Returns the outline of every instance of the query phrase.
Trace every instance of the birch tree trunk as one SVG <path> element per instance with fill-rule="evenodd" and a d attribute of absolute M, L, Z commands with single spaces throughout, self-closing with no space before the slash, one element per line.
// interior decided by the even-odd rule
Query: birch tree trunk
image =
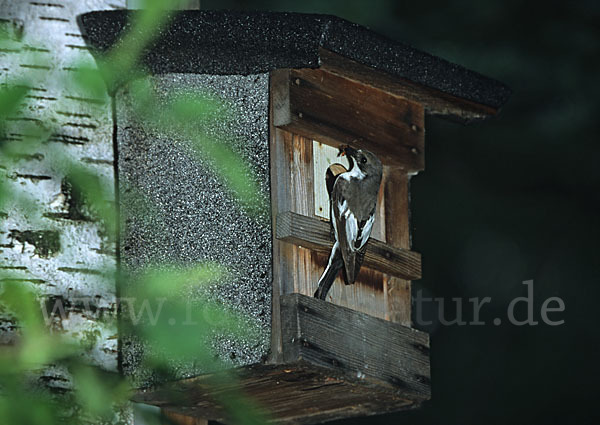
<path fill-rule="evenodd" d="M 29 75 L 28 105 L 16 116 L 10 118 L 4 136 L 4 143 L 23 143 L 29 136 L 22 131 L 23 123 L 50 120 L 59 129 L 46 144 L 39 144 L 35 152 L 17 161 L 0 160 L 0 177 L 6 181 L 11 189 L 27 192 L 34 200 L 33 208 L 25 209 L 16 204 L 6 206 L 0 213 L 0 267 L 23 278 L 23 284 L 35 286 L 42 293 L 41 305 L 49 306 L 48 318 L 54 331 L 73 336 L 87 347 L 86 355 L 89 362 L 106 370 L 117 371 L 116 285 L 113 272 L 116 264 L 114 237 L 107 234 L 103 225 L 87 216 L 68 179 L 51 165 L 51 155 L 57 148 L 60 153 L 90 167 L 108 182 L 104 196 L 106 201 L 114 204 L 113 125 L 110 102 L 98 107 L 96 100 L 78 91 L 69 81 L 76 66 L 94 64 L 77 23 L 77 16 L 88 11 L 125 8 L 125 0 L 44 0 L 40 1 L 4 0 L 0 2 L 0 21 L 8 31 L 8 47 L 0 50 L 0 84 L 14 83 Z M 0 317 L 0 344 L 10 344 L 14 339 L 14 323 Z M 48 367 L 44 381 L 55 388 L 65 385 L 61 370 Z M 113 320 L 100 320 L 103 316 Z"/>

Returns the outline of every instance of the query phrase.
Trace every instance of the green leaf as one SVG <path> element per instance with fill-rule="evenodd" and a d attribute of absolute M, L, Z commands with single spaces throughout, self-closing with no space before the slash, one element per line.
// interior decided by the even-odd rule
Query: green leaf
<path fill-rule="evenodd" d="M 101 70 L 96 67 L 90 67 L 83 64 L 73 66 L 74 70 L 70 76 L 73 79 L 68 84 L 75 84 L 79 87 L 80 95 L 93 99 L 96 99 L 99 106 L 106 104 L 110 101 L 107 91 L 107 87 L 104 79 Z"/>
<path fill-rule="evenodd" d="M 62 164 L 63 170 L 70 184 L 74 186 L 74 193 L 78 194 L 81 209 L 80 213 L 85 215 L 84 219 L 92 220 L 97 218 L 106 227 L 104 234 L 111 240 L 115 240 L 117 229 L 117 212 L 115 204 L 109 199 L 112 195 L 113 182 L 98 174 L 93 168 L 84 166 L 71 160 L 65 160 Z"/>
<path fill-rule="evenodd" d="M 29 89 L 26 85 L 22 84 L 20 85 L 9 85 L 0 89 L 0 125 L 2 125 L 7 118 L 14 115 L 18 111 L 20 110 L 20 106 L 24 100 L 25 97 L 29 91 Z"/>
<path fill-rule="evenodd" d="M 131 395 L 132 390 L 126 381 L 122 379 L 116 374 L 103 371 L 99 369 L 76 362 L 71 365 L 70 369 L 73 379 L 76 398 L 86 412 L 98 418 L 107 419 L 111 418 L 117 405 L 125 403 Z"/>

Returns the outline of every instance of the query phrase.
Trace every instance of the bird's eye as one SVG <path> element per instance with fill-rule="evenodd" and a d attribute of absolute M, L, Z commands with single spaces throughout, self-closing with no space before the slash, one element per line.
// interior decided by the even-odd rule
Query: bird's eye
<path fill-rule="evenodd" d="M 365 158 L 364 156 L 361 160 L 362 165 L 363 164 L 366 164 L 367 162 L 366 156 Z"/>

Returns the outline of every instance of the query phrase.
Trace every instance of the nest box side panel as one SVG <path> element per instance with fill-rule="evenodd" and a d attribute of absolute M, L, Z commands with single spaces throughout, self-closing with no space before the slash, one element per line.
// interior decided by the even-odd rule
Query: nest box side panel
<path fill-rule="evenodd" d="M 384 195 L 385 203 L 384 208 L 384 221 L 386 240 L 387 244 L 400 249 L 410 250 L 411 246 L 410 221 L 410 176 L 401 170 L 390 167 L 384 167 L 384 176 L 380 190 Z M 386 308 L 385 319 L 407 326 L 411 326 L 411 281 L 387 274 L 384 277 L 384 292 Z"/>
<path fill-rule="evenodd" d="M 128 87 L 123 87 L 115 97 L 121 227 L 121 253 L 122 267 L 134 272 L 149 266 L 168 264 L 195 265 L 209 261 L 227 266 L 231 274 L 227 281 L 194 289 L 184 295 L 192 302 L 200 297 L 226 304 L 258 324 L 259 331 L 252 341 L 244 342 L 216 336 L 213 345 L 218 356 L 230 367 L 261 362 L 268 353 L 270 343 L 272 262 L 271 230 L 268 224 L 270 211 L 264 211 L 258 221 L 242 209 L 215 168 L 220 166 L 204 155 L 192 152 L 187 141 L 175 139 L 144 122 L 144 117 L 136 116 L 136 108 Z M 161 101 L 174 94 L 205 92 L 222 101 L 226 111 L 189 124 L 191 129 L 198 129 L 214 142 L 225 143 L 248 164 L 258 182 L 265 197 L 269 198 L 268 74 L 242 76 L 218 76 L 187 74 L 165 74 L 148 80 Z M 125 373 L 134 377 L 140 386 L 153 384 L 152 371 L 140 369 L 139 363 L 144 350 L 154 350 L 134 335 L 124 335 L 122 342 L 122 367 Z M 178 378 L 210 372 L 198 364 L 173 364 Z M 127 320 L 127 314 L 122 314 L 122 320 Z"/>

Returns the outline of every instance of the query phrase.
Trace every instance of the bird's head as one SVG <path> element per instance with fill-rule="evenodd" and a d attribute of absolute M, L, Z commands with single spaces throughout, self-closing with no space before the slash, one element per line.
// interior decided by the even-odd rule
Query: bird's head
<path fill-rule="evenodd" d="M 348 156 L 351 167 L 356 166 L 359 168 L 362 173 L 368 176 L 380 176 L 383 168 L 382 164 L 378 158 L 372 153 L 364 149 L 356 149 L 348 145 L 344 145 L 339 148 L 338 156 Z"/>

